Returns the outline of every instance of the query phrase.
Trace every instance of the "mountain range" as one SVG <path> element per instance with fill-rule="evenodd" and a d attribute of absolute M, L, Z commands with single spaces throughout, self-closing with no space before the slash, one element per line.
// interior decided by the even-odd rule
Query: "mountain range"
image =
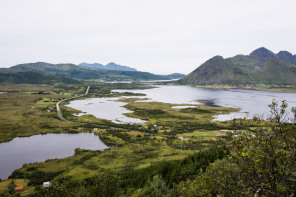
<path fill-rule="evenodd" d="M 117 64 L 113 62 L 111 62 L 104 66 L 104 65 L 99 63 L 95 63 L 91 64 L 83 62 L 84 63 L 79 64 L 79 66 L 83 66 L 88 67 L 104 69 L 111 70 L 129 71 L 137 71 L 137 69 L 126 66 L 124 66 Z"/>
<path fill-rule="evenodd" d="M 176 73 L 168 75 L 157 75 L 147 72 L 132 71 L 110 70 L 83 66 L 79 66 L 74 64 L 53 64 L 42 62 L 38 62 L 36 63 L 21 64 L 8 68 L 0 68 L 0 72 L 5 73 L 28 72 L 34 72 L 38 73 L 49 74 L 60 77 L 66 77 L 83 80 L 96 80 L 119 81 L 123 81 L 130 80 L 134 81 L 145 80 L 168 80 L 181 78 L 186 75 Z"/>
<path fill-rule="evenodd" d="M 226 85 L 237 86 L 261 84 L 274 85 L 296 85 L 296 56 L 287 51 L 281 51 L 277 54 L 263 47 L 255 50 L 248 55 L 238 55 L 228 58 L 224 58 L 221 56 L 216 56 L 210 59 L 201 65 L 192 72 L 186 76 L 182 74 L 176 73 L 168 75 L 157 75 L 147 72 L 141 72 L 129 67 L 116 64 L 112 62 L 104 66 L 104 65 L 97 63 L 92 64 L 82 63 L 80 65 L 70 64 L 52 64 L 44 62 L 21 64 L 8 68 L 0 68 L 0 83 L 21 83 L 22 81 L 25 83 L 52 83 L 56 82 L 71 83 L 77 83 L 77 81 L 72 81 L 68 78 L 83 80 L 127 81 L 154 80 L 165 80 L 178 79 L 182 78 L 179 82 L 186 85 Z"/>
<path fill-rule="evenodd" d="M 221 56 L 216 56 L 210 59 L 201 65 L 192 72 L 179 81 L 183 84 L 202 85 L 224 84 L 225 85 L 245 85 L 262 84 L 285 85 L 296 84 L 296 56 L 287 51 L 281 51 L 276 54 L 269 50 L 263 47 L 262 47 L 255 50 L 248 55 L 239 55 L 229 58 L 224 58 Z"/>

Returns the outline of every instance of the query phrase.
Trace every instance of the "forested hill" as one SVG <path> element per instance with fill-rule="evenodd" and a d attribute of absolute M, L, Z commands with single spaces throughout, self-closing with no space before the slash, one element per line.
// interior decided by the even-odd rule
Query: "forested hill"
<path fill-rule="evenodd" d="M 191 73 L 182 79 L 181 84 L 209 85 L 217 84 L 232 85 L 251 85 L 258 84 L 281 85 L 287 85 L 296 84 L 296 56 L 286 51 L 282 51 L 277 54 L 263 47 L 254 51 L 249 55 L 239 55 L 226 59 L 220 56 L 215 56 L 204 63 Z"/>
<path fill-rule="evenodd" d="M 59 83 L 72 84 L 76 84 L 81 83 L 80 81 L 73 79 L 69 78 L 59 77 L 47 74 L 45 74 L 34 72 L 17 72 L 13 73 L 0 73 L 0 83 L 13 84 L 52 84 Z"/>
<path fill-rule="evenodd" d="M 104 80 L 112 81 L 116 80 L 118 81 L 125 80 L 135 80 L 133 81 L 142 80 L 164 80 L 177 79 L 174 77 L 180 78 L 186 76 L 181 74 L 175 75 L 156 75 L 148 72 L 130 71 L 111 70 L 95 68 L 80 66 L 73 64 L 53 64 L 42 62 L 33 63 L 23 64 L 17 65 L 10 68 L 0 68 L 0 72 L 25 72 L 29 71 L 50 74 L 62 77 L 68 77 L 78 79 L 91 80 L 89 79 Z"/>

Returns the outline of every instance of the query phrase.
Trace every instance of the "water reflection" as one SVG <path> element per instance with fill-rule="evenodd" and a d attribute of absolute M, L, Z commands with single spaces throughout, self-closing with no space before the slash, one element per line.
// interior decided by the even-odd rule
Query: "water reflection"
<path fill-rule="evenodd" d="M 100 137 L 91 133 L 80 133 L 78 134 L 53 134 L 37 135 L 29 137 L 14 138 L 12 141 L 0 144 L 0 178 L 5 179 L 16 169 L 20 168 L 24 163 L 43 162 L 48 159 L 61 158 L 68 157 L 74 154 L 75 149 L 77 148 L 93 150 L 103 150 L 109 148 L 98 138 Z"/>

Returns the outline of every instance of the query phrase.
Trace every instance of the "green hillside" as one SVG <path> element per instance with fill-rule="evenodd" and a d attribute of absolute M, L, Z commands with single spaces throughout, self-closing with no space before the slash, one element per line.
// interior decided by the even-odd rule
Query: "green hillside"
<path fill-rule="evenodd" d="M 238 55 L 234 57 L 224 59 L 224 58 L 220 56 L 216 56 L 210 59 L 204 63 L 191 73 L 182 79 L 181 83 L 185 84 L 204 85 L 222 84 L 225 85 L 251 85 L 258 84 L 281 85 L 287 85 L 296 84 L 296 66 L 291 63 L 285 62 L 279 59 L 277 55 L 263 48 L 261 48 L 256 50 L 249 55 Z"/>
<path fill-rule="evenodd" d="M 66 78 L 54 76 L 53 75 L 45 74 L 34 72 L 17 72 L 15 73 L 0 73 L 0 83 L 13 84 L 49 84 L 60 83 L 71 84 L 75 84 L 82 83 L 78 81 L 70 78 Z"/>
<path fill-rule="evenodd" d="M 0 72 L 25 72 L 30 71 L 51 74 L 57 76 L 64 77 L 68 77 L 78 79 L 89 80 L 93 79 L 100 80 L 114 81 L 115 80 L 119 81 L 124 80 L 135 80 L 133 81 L 142 80 L 164 80 L 175 79 L 176 75 L 155 75 L 151 73 L 145 72 L 131 71 L 127 71 L 111 70 L 79 66 L 72 64 L 51 64 L 43 62 L 33 63 L 23 64 L 17 65 L 10 68 L 4 68 L 0 69 Z M 176 76 L 179 78 L 186 76 L 181 74 Z"/>

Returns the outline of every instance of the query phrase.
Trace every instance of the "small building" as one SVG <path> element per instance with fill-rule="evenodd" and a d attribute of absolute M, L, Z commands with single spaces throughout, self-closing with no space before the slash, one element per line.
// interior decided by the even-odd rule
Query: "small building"
<path fill-rule="evenodd" d="M 52 184 L 48 181 L 49 182 L 43 182 L 43 186 L 44 188 L 52 186 L 50 185 Z"/>
<path fill-rule="evenodd" d="M 188 140 L 190 138 L 188 137 L 183 137 L 183 140 Z"/>
<path fill-rule="evenodd" d="M 22 192 L 23 190 L 23 186 L 19 186 L 21 187 L 15 187 L 15 191 L 18 192 Z"/>
<path fill-rule="evenodd" d="M 97 131 L 99 129 L 97 128 L 93 128 L 94 131 Z"/>

